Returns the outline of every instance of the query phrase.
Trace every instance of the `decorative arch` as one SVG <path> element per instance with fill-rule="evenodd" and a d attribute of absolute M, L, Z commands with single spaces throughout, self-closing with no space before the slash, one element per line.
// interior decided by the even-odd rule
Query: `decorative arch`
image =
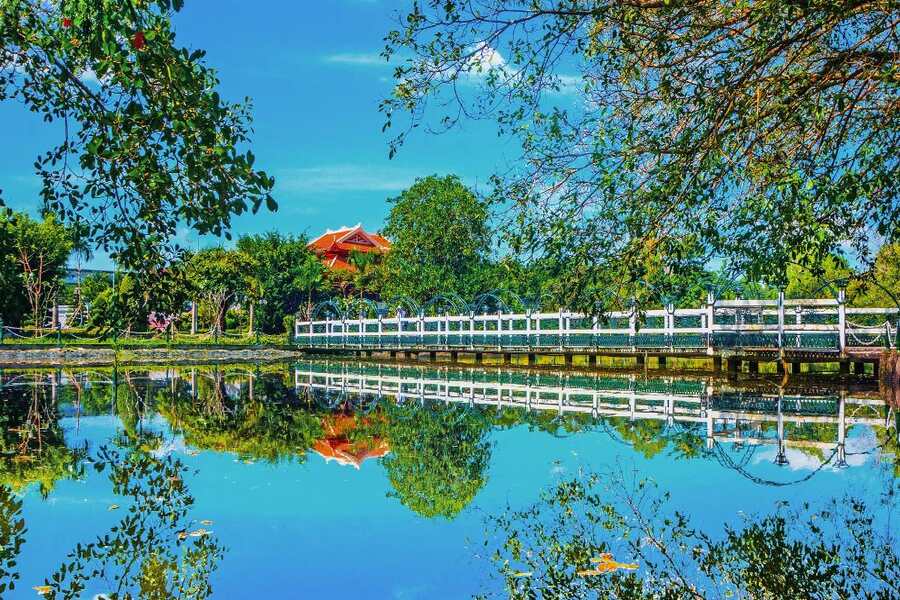
<path fill-rule="evenodd" d="M 492 306 L 498 309 L 494 312 L 509 313 L 513 312 L 508 303 L 503 300 L 498 294 L 492 291 L 481 294 L 474 299 L 469 308 L 469 312 L 477 314 L 483 311 L 486 308 Z"/>
<path fill-rule="evenodd" d="M 333 299 L 323 301 L 316 304 L 310 314 L 310 320 L 316 321 L 328 316 L 335 317 L 342 320 L 345 318 L 345 314 L 340 305 Z"/>
<path fill-rule="evenodd" d="M 397 309 L 401 308 L 407 311 L 406 317 L 418 316 L 421 312 L 421 308 L 415 300 L 407 296 L 400 296 L 395 298 L 391 299 L 386 302 L 389 312 L 392 311 L 396 313 Z"/>
<path fill-rule="evenodd" d="M 348 302 L 346 313 L 348 319 L 355 319 L 361 316 L 364 318 L 376 318 L 378 315 L 378 305 L 371 299 L 363 297 L 364 298 L 355 298 Z"/>
<path fill-rule="evenodd" d="M 461 315 L 468 312 L 468 305 L 461 297 L 454 293 L 450 292 L 446 294 L 440 294 L 434 297 L 423 304 L 420 309 L 423 314 L 428 315 L 430 310 L 433 316 L 441 313 L 437 312 L 441 309 L 447 309 L 454 314 Z"/>

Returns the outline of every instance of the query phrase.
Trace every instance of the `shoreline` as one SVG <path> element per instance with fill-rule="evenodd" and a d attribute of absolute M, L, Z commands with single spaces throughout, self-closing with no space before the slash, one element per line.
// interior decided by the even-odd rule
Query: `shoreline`
<path fill-rule="evenodd" d="M 74 346 L 43 348 L 0 348 L 0 368 L 30 367 L 41 366 L 51 367 L 154 364 L 162 362 L 181 363 L 240 361 L 245 362 L 268 362 L 293 359 L 305 355 L 304 351 L 288 346 L 269 346 L 237 347 L 231 346 L 177 347 L 102 347 L 90 346 L 78 347 Z"/>

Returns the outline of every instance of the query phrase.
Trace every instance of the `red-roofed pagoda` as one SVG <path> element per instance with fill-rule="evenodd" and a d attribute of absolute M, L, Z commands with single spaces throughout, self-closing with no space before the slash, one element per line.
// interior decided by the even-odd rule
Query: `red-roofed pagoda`
<path fill-rule="evenodd" d="M 348 261 L 352 251 L 367 253 L 385 253 L 390 250 L 391 245 L 389 241 L 380 235 L 367 232 L 362 228 L 361 223 L 353 227 L 343 227 L 335 231 L 329 230 L 325 233 L 308 244 L 309 249 L 321 258 L 326 267 L 337 270 L 355 271 L 356 267 Z"/>

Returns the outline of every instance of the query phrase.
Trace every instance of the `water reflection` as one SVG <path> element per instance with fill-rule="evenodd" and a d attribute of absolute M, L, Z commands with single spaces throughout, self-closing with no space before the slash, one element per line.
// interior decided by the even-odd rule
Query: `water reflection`
<path fill-rule="evenodd" d="M 649 459 L 667 450 L 673 458 L 715 457 L 720 463 L 764 484 L 784 485 L 808 478 L 764 479 L 750 472 L 749 467 L 763 457 L 781 466 L 811 468 L 814 472 L 827 466 L 841 468 L 862 463 L 862 458 L 882 449 L 898 447 L 898 412 L 882 401 L 875 390 L 795 389 L 772 383 L 768 389 L 731 387 L 727 382 L 707 379 L 646 378 L 635 375 L 537 372 L 490 369 L 473 370 L 403 366 L 384 364 L 313 361 L 296 365 L 294 378 L 298 393 L 305 392 L 332 407 L 350 402 L 379 403 L 389 398 L 394 406 L 413 402 L 425 407 L 438 405 L 463 407 L 475 412 L 494 427 L 527 423 L 555 434 L 597 427 Z M 861 426 L 872 433 L 848 441 L 848 430 Z"/>
<path fill-rule="evenodd" d="M 856 469 L 875 460 L 886 461 L 897 476 L 897 413 L 879 399 L 877 389 L 842 389 L 806 379 L 800 388 L 776 382 L 761 388 L 703 378 L 649 378 L 634 374 L 562 372 L 393 365 L 350 361 L 306 361 L 290 365 L 230 365 L 4 372 L 0 378 L 0 417 L 3 423 L 0 499 L 0 585 L 16 584 L 15 558 L 28 534 L 18 495 L 37 488 L 46 499 L 60 481 L 103 475 L 116 499 L 111 516 L 123 516 L 94 539 L 82 540 L 39 585 L 47 597 L 87 597 L 119 591 L 119 596 L 204 598 L 211 593 L 210 576 L 226 552 L 204 514 L 192 514 L 193 497 L 186 486 L 184 461 L 200 452 L 232 453 L 238 462 L 271 464 L 284 468 L 318 460 L 355 478 L 373 471 L 389 485 L 390 502 L 410 515 L 454 523 L 494 476 L 490 468 L 498 449 L 497 432 L 529 429 L 545 439 L 589 434 L 608 437 L 623 455 L 671 461 L 713 469 L 719 464 L 760 486 L 785 486 L 808 480 L 824 470 Z M 76 441 L 83 419 L 101 415 L 117 416 L 116 434 L 95 447 Z M 510 536 L 529 519 L 503 523 Z"/>

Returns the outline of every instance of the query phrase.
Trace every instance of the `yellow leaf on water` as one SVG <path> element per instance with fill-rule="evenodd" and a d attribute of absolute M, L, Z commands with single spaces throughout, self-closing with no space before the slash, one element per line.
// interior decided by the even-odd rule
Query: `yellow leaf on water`
<path fill-rule="evenodd" d="M 205 520 L 201 520 L 200 523 L 205 526 L 209 526 L 213 524 L 213 522 L 212 520 L 204 519 Z"/>
<path fill-rule="evenodd" d="M 531 577 L 533 574 L 532 570 L 528 572 L 514 572 L 513 571 L 512 576 L 518 578 L 527 577 Z"/>
<path fill-rule="evenodd" d="M 196 530 L 189 533 L 188 535 L 191 537 L 200 537 L 205 536 L 210 534 L 211 532 L 206 530 L 206 529 L 201 528 Z"/>
<path fill-rule="evenodd" d="M 52 587 L 48 585 L 41 585 L 39 586 L 34 586 L 33 589 L 40 595 L 45 595 L 51 592 L 52 591 Z"/>
<path fill-rule="evenodd" d="M 109 511 L 115 510 L 119 508 L 119 505 L 117 504 L 111 504 L 108 508 Z"/>

